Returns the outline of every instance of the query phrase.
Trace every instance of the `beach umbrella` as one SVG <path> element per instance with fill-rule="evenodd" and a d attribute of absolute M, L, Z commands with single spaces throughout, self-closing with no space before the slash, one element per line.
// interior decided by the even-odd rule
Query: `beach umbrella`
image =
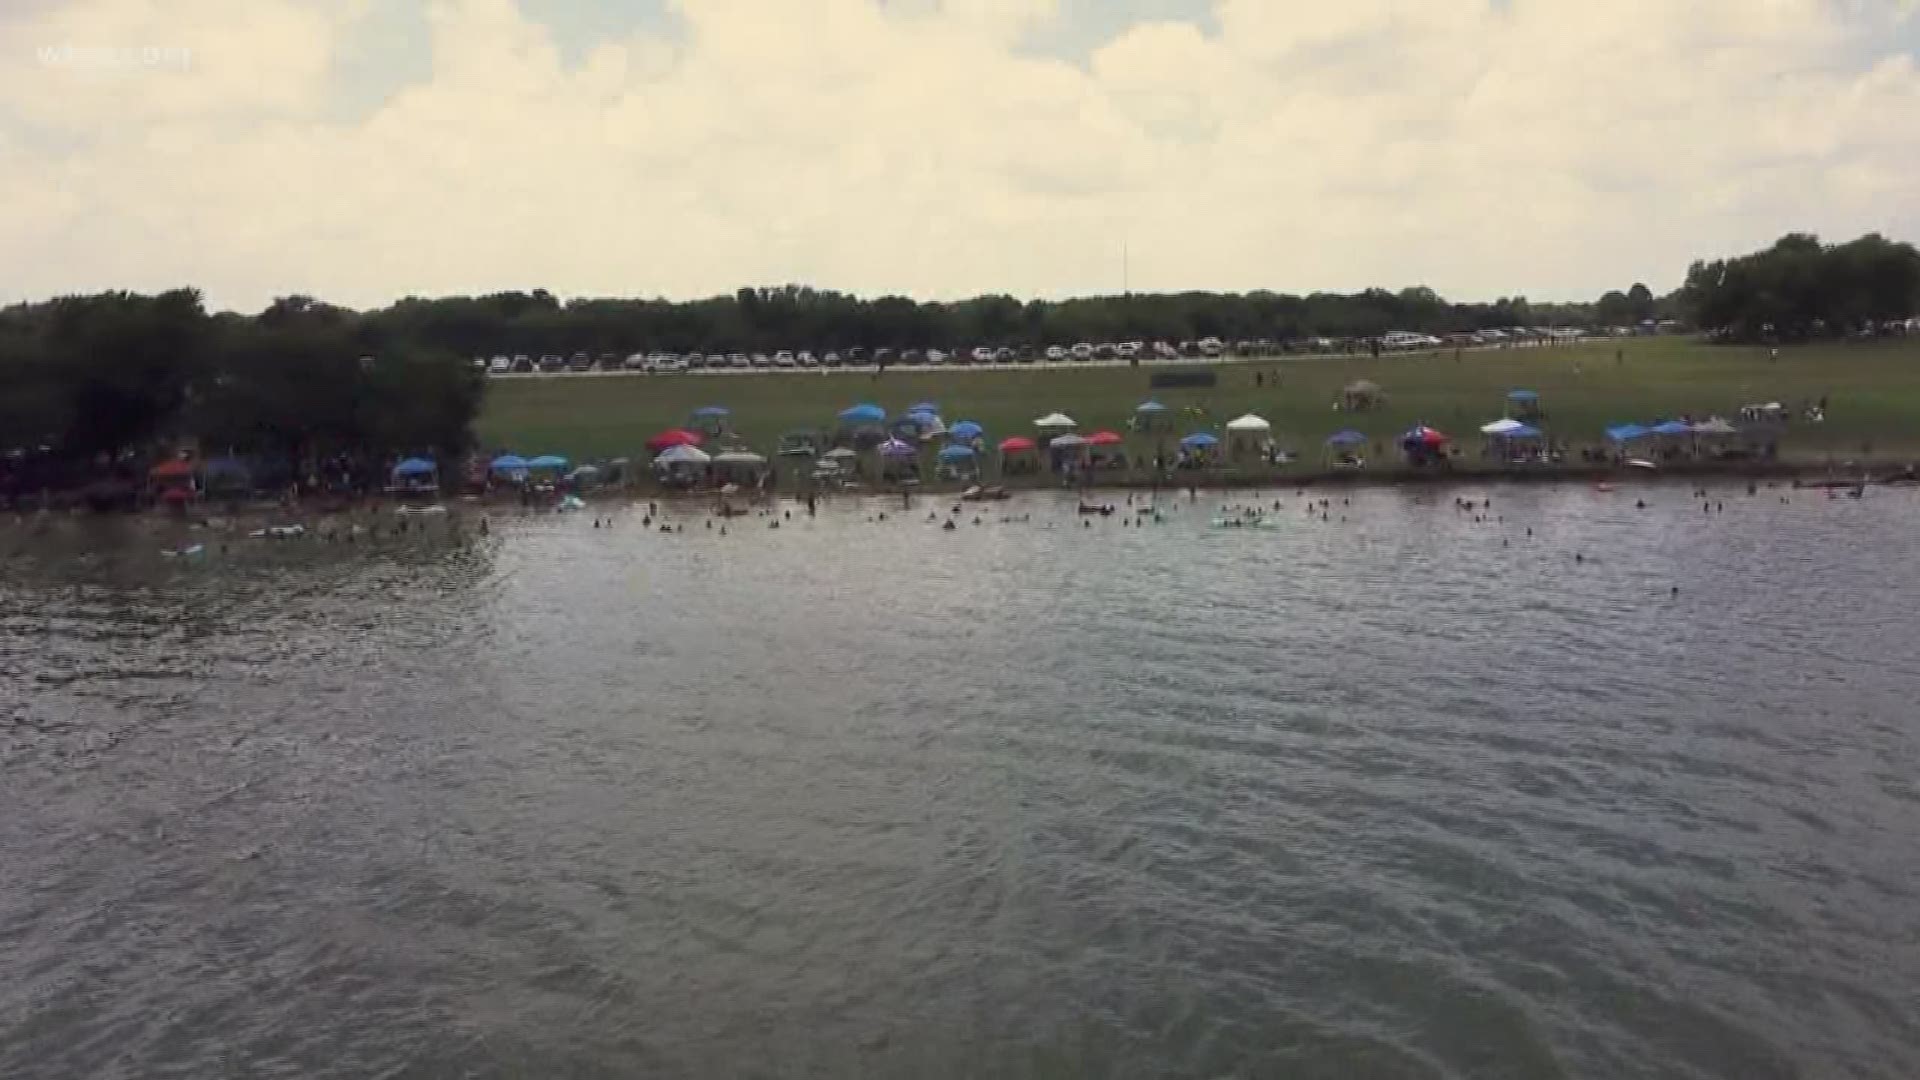
<path fill-rule="evenodd" d="M 1503 419 L 1481 426 L 1480 431 L 1485 435 L 1499 437 L 1509 435 L 1519 429 L 1526 427 L 1524 423 L 1511 419 Z"/>
<path fill-rule="evenodd" d="M 543 455 L 526 461 L 525 468 L 532 470 L 544 470 L 563 471 L 567 469 L 569 462 L 567 458 L 556 455 Z"/>
<path fill-rule="evenodd" d="M 1250 433 L 1263 433 L 1271 431 L 1271 424 L 1265 420 L 1253 414 L 1246 414 L 1227 423 L 1226 427 L 1229 432 Z"/>
<path fill-rule="evenodd" d="M 972 440 L 982 437 L 985 433 L 983 426 L 976 422 L 968 420 L 958 422 L 948 429 L 948 434 L 954 438 L 964 440 Z"/>
<path fill-rule="evenodd" d="M 1150 400 L 1141 404 L 1136 408 L 1135 413 L 1150 414 L 1164 413 L 1168 411 L 1167 406 L 1159 402 Z"/>
<path fill-rule="evenodd" d="M 1180 445 L 1187 449 L 1198 449 L 1211 448 L 1218 445 L 1219 439 L 1210 433 L 1202 432 L 1196 432 L 1182 439 Z"/>
<path fill-rule="evenodd" d="M 1402 445 L 1418 445 L 1433 448 L 1440 446 L 1449 441 L 1448 437 L 1443 433 L 1426 425 L 1418 425 L 1404 434 L 1401 439 Z"/>
<path fill-rule="evenodd" d="M 908 458 L 917 456 L 919 450 L 911 444 L 896 438 L 881 443 L 877 448 L 881 456 L 891 458 Z"/>
<path fill-rule="evenodd" d="M 695 410 L 692 415 L 696 418 L 703 419 L 718 419 L 730 417 L 731 413 L 728 408 L 721 406 L 707 406 Z"/>
<path fill-rule="evenodd" d="M 885 411 L 876 405 L 862 402 L 839 413 L 839 420 L 845 424 L 878 424 L 884 422 L 886 415 Z"/>
<path fill-rule="evenodd" d="M 647 449 L 656 453 L 674 446 L 683 445 L 699 446 L 705 439 L 700 433 L 685 429 L 668 429 L 648 440 L 645 445 Z"/>
<path fill-rule="evenodd" d="M 514 472 L 523 471 L 528 468 L 528 462 L 524 459 L 515 455 L 507 454 L 496 458 L 491 462 L 490 469 L 495 472 Z"/>
<path fill-rule="evenodd" d="M 438 470 L 433 460 L 415 457 L 406 459 L 398 463 L 391 472 L 397 477 L 414 477 L 431 475 Z"/>
<path fill-rule="evenodd" d="M 1003 454 L 1030 452 L 1037 450 L 1037 443 L 1033 439 L 1017 436 L 1003 440 L 999 445 L 998 449 Z"/>
<path fill-rule="evenodd" d="M 681 444 L 670 447 L 658 454 L 654 460 L 656 464 L 708 464 L 712 459 L 708 454 L 698 448 L 688 444 Z"/>
<path fill-rule="evenodd" d="M 1347 446 L 1362 445 L 1367 442 L 1367 437 L 1362 433 L 1350 429 L 1338 432 L 1326 439 L 1329 446 Z"/>
<path fill-rule="evenodd" d="M 1099 447 L 1121 445 L 1124 441 L 1123 437 L 1112 431 L 1102 430 L 1087 437 L 1086 443 L 1091 446 Z"/>
<path fill-rule="evenodd" d="M 964 445 L 954 444 L 942 449 L 938 456 L 938 460 L 943 463 L 950 463 L 973 460 L 976 455 L 972 448 Z"/>
<path fill-rule="evenodd" d="M 1034 423 L 1035 427 L 1043 430 L 1060 429 L 1071 429 L 1077 426 L 1076 422 L 1061 412 L 1056 412 L 1038 419 Z"/>

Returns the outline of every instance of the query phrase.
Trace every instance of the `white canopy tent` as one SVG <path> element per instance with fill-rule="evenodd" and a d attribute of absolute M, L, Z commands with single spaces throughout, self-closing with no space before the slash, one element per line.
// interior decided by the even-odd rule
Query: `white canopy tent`
<path fill-rule="evenodd" d="M 1523 422 L 1509 418 L 1495 421 L 1482 426 L 1480 430 L 1482 434 L 1490 436 L 1504 436 L 1527 426 Z"/>
<path fill-rule="evenodd" d="M 1042 430 L 1071 430 L 1077 427 L 1077 423 L 1071 418 L 1060 412 L 1056 412 L 1038 419 L 1034 423 L 1035 427 Z"/>
<path fill-rule="evenodd" d="M 1226 429 L 1230 432 L 1245 434 L 1264 434 L 1271 432 L 1272 426 L 1268 421 L 1253 414 L 1248 414 L 1227 422 Z"/>

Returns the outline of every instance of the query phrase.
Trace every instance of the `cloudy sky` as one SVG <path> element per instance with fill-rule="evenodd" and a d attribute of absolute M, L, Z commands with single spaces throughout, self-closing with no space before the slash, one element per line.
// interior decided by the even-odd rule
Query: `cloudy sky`
<path fill-rule="evenodd" d="M 1920 16 L 1903 0 L 780 0 L 0 0 L 0 301 L 87 290 L 198 285 L 214 306 L 252 310 L 294 291 L 362 307 L 399 297 L 543 287 L 564 295 L 705 295 L 749 284 L 800 282 L 867 293 L 1060 295 L 1189 288 L 1307 290 L 1426 284 L 1454 298 L 1587 298 L 1641 278 L 1664 292 L 1696 256 L 1752 250 L 1787 230 L 1920 236 Z"/>

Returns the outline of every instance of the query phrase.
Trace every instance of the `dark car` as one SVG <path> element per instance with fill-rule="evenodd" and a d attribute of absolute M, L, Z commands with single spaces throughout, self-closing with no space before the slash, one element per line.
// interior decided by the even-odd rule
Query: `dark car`
<path fill-rule="evenodd" d="M 591 355 L 583 351 L 574 353 L 570 358 L 567 365 L 570 370 L 577 372 L 582 372 L 592 370 L 593 362 Z"/>
<path fill-rule="evenodd" d="M 845 355 L 848 365 L 859 366 L 869 363 L 868 351 L 863 347 L 856 346 L 846 350 Z"/>

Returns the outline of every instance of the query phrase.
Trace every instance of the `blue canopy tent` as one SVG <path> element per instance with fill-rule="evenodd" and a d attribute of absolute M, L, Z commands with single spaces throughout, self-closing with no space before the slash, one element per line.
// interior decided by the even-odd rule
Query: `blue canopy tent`
<path fill-rule="evenodd" d="M 719 436 L 726 431 L 731 413 L 730 409 L 723 406 L 711 405 L 694 410 L 691 416 L 691 428 L 709 436 Z"/>
<path fill-rule="evenodd" d="M 1518 403 L 1527 402 L 1537 402 L 1539 398 L 1538 393 L 1530 390 L 1516 389 L 1508 393 L 1507 397 L 1509 401 Z"/>
<path fill-rule="evenodd" d="M 1650 429 L 1650 434 L 1666 437 L 1692 436 L 1693 432 L 1692 424 L 1678 420 L 1670 420 L 1656 425 Z"/>
<path fill-rule="evenodd" d="M 528 461 L 511 453 L 496 458 L 492 461 L 490 467 L 491 471 L 498 473 L 505 473 L 524 472 L 528 467 Z"/>
<path fill-rule="evenodd" d="M 1153 399 L 1136 406 L 1131 424 L 1135 431 L 1146 431 L 1171 424 L 1171 410 L 1165 405 Z"/>
<path fill-rule="evenodd" d="M 1218 446 L 1220 440 L 1214 435 L 1204 432 L 1197 432 L 1187 436 L 1181 440 L 1180 444 L 1183 449 L 1193 450 L 1198 449 L 1211 449 Z"/>
<path fill-rule="evenodd" d="M 947 434 L 957 440 L 969 442 L 984 437 L 985 433 L 984 427 L 975 421 L 963 420 L 949 428 Z"/>
<path fill-rule="evenodd" d="M 556 455 L 542 455 L 526 462 L 524 467 L 530 471 L 534 470 L 564 472 L 570 466 L 567 458 Z"/>
<path fill-rule="evenodd" d="M 887 417 L 885 411 L 875 404 L 863 403 L 851 407 L 838 414 L 839 421 L 846 425 L 870 425 L 883 423 Z"/>
<path fill-rule="evenodd" d="M 392 475 L 397 478 L 410 479 L 431 476 L 437 472 L 437 465 L 429 459 L 414 457 L 405 459 L 397 464 L 392 471 Z"/>
<path fill-rule="evenodd" d="M 976 451 L 970 447 L 958 444 L 954 444 L 942 449 L 938 455 L 938 460 L 942 463 L 954 463 L 974 460 L 977 456 Z"/>
<path fill-rule="evenodd" d="M 1644 438 L 1651 434 L 1651 430 L 1641 425 L 1629 423 L 1605 428 L 1605 436 L 1609 441 L 1622 444 Z"/>
<path fill-rule="evenodd" d="M 1535 391 L 1524 389 L 1513 389 L 1506 396 L 1508 415 L 1516 418 L 1533 419 L 1540 416 L 1540 395 Z"/>
<path fill-rule="evenodd" d="M 1336 433 L 1328 438 L 1327 445 L 1332 446 L 1349 446 L 1364 445 L 1369 439 L 1362 433 L 1349 429 Z"/>
<path fill-rule="evenodd" d="M 1328 463 L 1341 467 L 1354 468 L 1361 467 L 1365 461 L 1359 454 L 1369 440 L 1365 434 L 1348 428 L 1334 434 L 1326 440 Z"/>
<path fill-rule="evenodd" d="M 940 411 L 937 403 L 929 402 L 922 402 L 913 405 L 907 411 L 908 414 L 920 413 L 925 413 L 938 416 Z"/>
<path fill-rule="evenodd" d="M 692 415 L 696 418 L 703 419 L 724 419 L 730 417 L 731 413 L 728 408 L 721 406 L 707 406 L 695 410 Z"/>
<path fill-rule="evenodd" d="M 1138 405 L 1135 411 L 1138 414 L 1155 414 L 1164 413 L 1168 411 L 1167 405 L 1151 400 Z"/>

